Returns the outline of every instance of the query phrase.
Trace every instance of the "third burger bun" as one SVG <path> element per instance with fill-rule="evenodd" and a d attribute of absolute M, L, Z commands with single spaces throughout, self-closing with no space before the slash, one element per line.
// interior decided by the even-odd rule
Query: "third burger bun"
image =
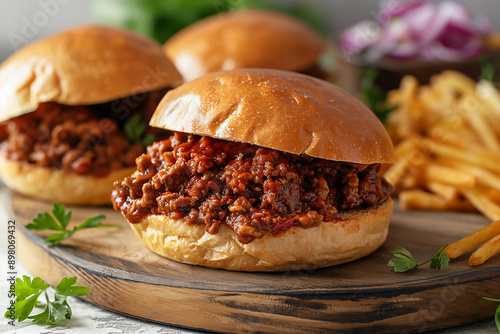
<path fill-rule="evenodd" d="M 393 145 L 381 123 L 365 105 L 346 92 L 327 82 L 294 72 L 255 69 L 213 73 L 182 85 L 166 94 L 152 118 L 150 125 L 177 132 L 171 139 L 155 143 L 148 148 L 148 153 L 137 159 L 138 169 L 132 176 L 116 182 L 113 197 L 114 208 L 122 212 L 146 247 L 163 256 L 180 262 L 237 271 L 275 271 L 318 268 L 349 262 L 372 253 L 385 241 L 392 213 L 391 186 L 377 174 L 380 164 L 394 162 Z"/>
<path fill-rule="evenodd" d="M 191 80 L 210 72 L 232 70 L 242 68 L 264 68 L 304 72 L 317 67 L 318 59 L 326 47 L 325 41 L 314 30 L 298 19 L 283 13 L 261 10 L 243 10 L 218 14 L 199 21 L 185 28 L 174 35 L 165 43 L 164 48 L 167 54 L 187 81 Z"/>

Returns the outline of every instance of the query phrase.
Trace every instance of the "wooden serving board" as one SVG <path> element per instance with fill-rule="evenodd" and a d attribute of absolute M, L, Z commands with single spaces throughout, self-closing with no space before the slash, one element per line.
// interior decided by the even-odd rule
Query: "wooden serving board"
<path fill-rule="evenodd" d="M 136 237 L 122 216 L 108 207 L 87 208 L 73 207 L 73 222 L 80 222 L 97 213 L 106 215 L 108 223 L 123 223 L 123 228 L 100 228 L 81 231 L 61 246 L 50 248 L 43 243 L 43 237 L 22 227 L 33 219 L 37 213 L 51 210 L 51 204 L 33 200 L 14 193 L 9 206 L 18 223 L 19 257 L 28 270 L 54 285 L 64 276 L 77 276 L 79 284 L 87 286 L 93 292 L 84 299 L 103 308 L 122 314 L 155 322 L 194 329 L 235 333 L 255 332 L 270 333 L 309 333 L 378 332 L 382 333 L 420 331 L 448 327 L 475 321 L 493 316 L 496 304 L 482 300 L 482 295 L 497 298 L 500 294 L 500 256 L 496 256 L 482 266 L 471 269 L 467 264 L 468 255 L 453 261 L 447 270 L 435 271 L 426 266 L 407 273 L 393 273 L 386 264 L 391 257 L 389 252 L 397 246 L 408 248 L 418 260 L 425 260 L 444 244 L 458 239 L 485 225 L 488 221 L 479 215 L 435 212 L 394 212 L 389 235 L 385 244 L 370 256 L 348 264 L 317 270 L 276 273 L 254 273 L 232 272 L 182 264 L 168 260 L 148 251 Z"/>

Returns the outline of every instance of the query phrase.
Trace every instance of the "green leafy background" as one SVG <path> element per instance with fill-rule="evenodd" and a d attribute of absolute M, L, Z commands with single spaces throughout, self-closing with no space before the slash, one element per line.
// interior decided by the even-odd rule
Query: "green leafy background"
<path fill-rule="evenodd" d="M 300 18 L 322 34 L 326 34 L 324 13 L 317 7 L 306 2 L 288 6 L 280 6 L 270 1 L 260 0 L 93 0 L 92 5 L 92 15 L 100 22 L 112 25 L 121 26 L 151 37 L 162 44 L 177 31 L 198 20 L 208 16 L 228 11 L 250 8 L 259 8 L 283 11 Z"/>

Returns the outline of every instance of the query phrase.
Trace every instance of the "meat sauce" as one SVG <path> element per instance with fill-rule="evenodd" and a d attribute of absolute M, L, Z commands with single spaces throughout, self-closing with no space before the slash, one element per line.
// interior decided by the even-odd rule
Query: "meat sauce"
<path fill-rule="evenodd" d="M 103 104 L 88 106 L 67 106 L 55 103 L 43 103 L 33 112 L 16 117 L 0 124 L 0 154 L 10 160 L 31 164 L 41 167 L 60 168 L 79 174 L 90 174 L 96 176 L 104 176 L 115 170 L 135 165 L 135 158 L 145 152 L 145 147 L 141 144 L 131 142 L 125 134 L 123 127 L 127 119 L 136 113 L 140 113 L 144 119 L 148 121 L 166 90 L 154 92 L 131 96 Z"/>
<path fill-rule="evenodd" d="M 338 213 L 347 210 L 359 210 L 378 205 L 387 199 L 393 189 L 386 181 L 377 175 L 379 164 L 366 165 L 338 162 L 314 158 L 304 155 L 295 155 L 257 146 L 180 133 L 176 133 L 169 139 L 157 142 L 147 148 L 147 152 L 136 159 L 137 171 L 135 175 L 116 182 L 112 197 L 114 208 L 123 212 L 131 223 L 138 223 L 149 214 L 161 214 L 173 219 L 185 218 L 188 224 L 203 224 L 207 232 L 216 234 L 221 224 L 225 224 L 236 233 L 240 242 L 247 243 L 268 233 L 276 235 L 296 225 L 306 228 L 318 225 L 321 221 L 339 221 Z"/>

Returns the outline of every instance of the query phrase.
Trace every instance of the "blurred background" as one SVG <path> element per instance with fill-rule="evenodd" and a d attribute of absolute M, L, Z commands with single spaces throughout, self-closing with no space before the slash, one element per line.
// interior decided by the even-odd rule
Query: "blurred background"
<path fill-rule="evenodd" d="M 269 8 L 285 11 L 306 20 L 326 37 L 333 37 L 349 26 L 363 19 L 373 19 L 379 9 L 380 2 L 376 0 L 249 0 L 102 0 L 2 0 L 0 4 L 0 61 L 2 61 L 17 49 L 34 40 L 69 27 L 91 22 L 97 22 L 125 26 L 163 42 L 173 33 L 199 18 L 223 11 L 252 7 Z M 487 14 L 495 30 L 500 30 L 500 0 L 486 0 L 460 1 L 473 12 Z"/>

